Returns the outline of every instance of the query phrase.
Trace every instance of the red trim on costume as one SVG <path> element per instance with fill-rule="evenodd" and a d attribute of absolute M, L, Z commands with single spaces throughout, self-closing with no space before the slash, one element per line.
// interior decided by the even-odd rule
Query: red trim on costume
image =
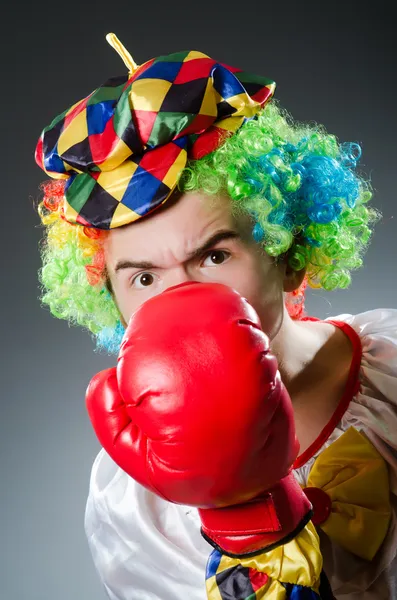
<path fill-rule="evenodd" d="M 314 441 L 303 453 L 298 456 L 293 465 L 294 470 L 300 467 L 310 460 L 329 438 L 345 413 L 351 401 L 360 389 L 359 372 L 361 364 L 362 352 L 362 347 L 360 338 L 356 331 L 349 325 L 345 322 L 333 320 L 322 321 L 331 324 L 337 327 L 343 331 L 351 341 L 353 349 L 353 355 L 345 390 L 339 403 L 331 418 L 319 435 Z M 314 317 L 305 317 L 300 320 L 313 321 L 321 321 Z"/>

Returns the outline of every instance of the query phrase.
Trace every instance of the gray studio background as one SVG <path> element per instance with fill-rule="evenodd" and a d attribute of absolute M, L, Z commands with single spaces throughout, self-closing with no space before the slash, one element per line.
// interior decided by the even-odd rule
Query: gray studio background
<path fill-rule="evenodd" d="M 355 274 L 351 289 L 340 293 L 309 292 L 307 304 L 309 312 L 322 318 L 344 312 L 356 313 L 377 307 L 396 307 L 397 204 L 396 195 L 396 48 L 392 2 L 375 1 L 368 9 L 364 2 L 295 2 L 172 1 L 124 2 L 98 0 L 78 3 L 10 3 L 2 9 L 1 64 L 1 199 L 2 319 L 0 451 L 1 468 L 0 489 L 0 600 L 106 600 L 84 538 L 83 519 L 91 466 L 99 447 L 86 414 L 84 398 L 87 383 L 96 372 L 115 363 L 113 358 L 95 354 L 89 335 L 55 319 L 39 305 L 36 273 L 40 266 L 38 250 L 41 230 L 32 204 L 45 177 L 34 162 L 34 148 L 41 130 L 58 114 L 111 77 L 125 72 L 122 61 L 105 41 L 105 33 L 114 31 L 139 63 L 157 55 L 185 49 L 198 49 L 221 61 L 277 80 L 277 97 L 297 119 L 321 122 L 343 141 L 358 141 L 363 147 L 362 169 L 371 177 L 376 193 L 374 204 L 383 212 L 383 220 L 378 226 L 363 269 Z"/>

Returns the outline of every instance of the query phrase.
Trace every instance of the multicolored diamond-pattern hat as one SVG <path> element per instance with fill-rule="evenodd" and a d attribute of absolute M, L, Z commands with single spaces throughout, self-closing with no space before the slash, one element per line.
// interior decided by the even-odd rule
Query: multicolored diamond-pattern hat
<path fill-rule="evenodd" d="M 43 131 L 36 148 L 36 162 L 52 178 L 66 180 L 64 218 L 71 223 L 108 230 L 130 223 L 150 213 L 165 202 L 175 188 L 188 159 L 197 159 L 216 149 L 227 136 L 237 131 L 246 120 L 254 117 L 272 96 L 276 87 L 273 81 L 219 63 L 199 51 L 184 51 L 152 59 L 138 67 L 113 33 L 109 34 L 107 40 L 120 54 L 129 70 L 128 75 L 112 78 L 59 116 Z"/>

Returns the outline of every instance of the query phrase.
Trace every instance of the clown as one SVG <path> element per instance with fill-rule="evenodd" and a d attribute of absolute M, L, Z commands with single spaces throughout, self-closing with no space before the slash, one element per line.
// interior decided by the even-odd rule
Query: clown
<path fill-rule="evenodd" d="M 44 301 L 55 316 L 85 327 L 94 335 L 97 346 L 117 355 L 126 328 L 142 306 L 181 283 L 223 284 L 237 291 L 256 311 L 292 403 L 300 453 L 293 465 L 294 476 L 313 506 L 312 520 L 320 539 L 325 571 L 336 599 L 397 598 L 397 462 L 397 311 L 381 309 L 321 321 L 304 316 L 305 286 L 329 290 L 348 288 L 352 270 L 360 268 L 378 213 L 367 205 L 371 198 L 370 185 L 355 171 L 362 149 L 355 143 L 341 144 L 321 127 L 297 124 L 274 100 L 275 82 L 216 62 L 198 51 L 182 52 L 153 59 L 138 67 L 113 34 L 107 38 L 123 59 L 129 75 L 113 78 L 55 119 L 43 132 L 36 149 L 36 161 L 53 180 L 42 185 L 44 194 L 39 210 L 46 231 L 41 274 Z M 102 448 L 93 464 L 85 524 L 93 559 L 108 596 L 114 600 L 149 597 L 161 600 L 204 599 L 206 566 L 213 547 L 200 534 L 200 519 L 196 509 L 168 502 L 134 480 Z"/>

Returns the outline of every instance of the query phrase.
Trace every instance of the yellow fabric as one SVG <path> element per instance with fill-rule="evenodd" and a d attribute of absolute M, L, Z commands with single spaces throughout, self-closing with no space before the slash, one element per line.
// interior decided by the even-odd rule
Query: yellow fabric
<path fill-rule="evenodd" d="M 291 541 L 269 552 L 253 557 L 236 559 L 223 555 L 217 570 L 217 574 L 239 565 L 267 574 L 269 578 L 266 584 L 256 591 L 255 600 L 260 600 L 266 596 L 266 600 L 284 600 L 286 596 L 286 589 L 281 583 L 289 583 L 308 587 L 318 593 L 323 562 L 319 544 L 319 538 L 313 525 L 310 521 L 303 530 Z M 208 600 L 222 600 L 215 576 L 205 580 Z"/>
<path fill-rule="evenodd" d="M 354 428 L 350 428 L 319 455 L 310 471 L 307 486 L 319 488 L 326 492 L 332 501 L 332 511 L 330 517 L 319 526 L 331 539 L 355 555 L 371 561 L 386 536 L 391 516 L 389 483 L 387 465 L 380 454 L 366 436 Z"/>
<path fill-rule="evenodd" d="M 256 556 L 250 558 L 240 559 L 240 563 L 244 566 L 254 568 L 262 572 L 266 572 L 272 579 L 276 579 L 284 583 L 291 583 L 313 588 L 317 590 L 323 563 L 319 545 L 319 539 L 313 524 L 310 521 L 303 530 L 291 541 L 269 552 Z"/>
<path fill-rule="evenodd" d="M 172 82 L 164 80 L 148 78 L 143 78 L 135 81 L 130 91 L 131 103 L 135 111 L 145 111 L 158 113 L 170 88 L 172 87 Z"/>
<path fill-rule="evenodd" d="M 97 180 L 100 185 L 106 189 L 111 189 L 111 194 L 116 200 L 121 201 L 125 192 L 125 190 L 132 176 L 138 168 L 138 165 L 132 161 L 126 161 L 118 168 L 119 178 L 114 182 L 114 176 L 112 171 L 104 171 L 100 173 Z"/>

